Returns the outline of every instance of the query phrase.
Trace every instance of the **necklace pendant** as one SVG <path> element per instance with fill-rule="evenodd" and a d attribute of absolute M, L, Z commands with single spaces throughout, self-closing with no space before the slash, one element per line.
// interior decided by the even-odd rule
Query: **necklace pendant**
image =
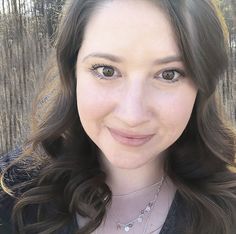
<path fill-rule="evenodd" d="M 140 218 L 139 216 L 138 221 L 140 224 L 143 220 L 143 218 L 141 217 Z"/>
<path fill-rule="evenodd" d="M 127 233 L 133 226 L 133 224 L 131 223 L 127 225 L 126 225 L 124 229 Z"/>
<path fill-rule="evenodd" d="M 145 210 L 145 211 L 149 212 L 151 209 L 152 208 L 148 205 Z"/>
<path fill-rule="evenodd" d="M 117 223 L 117 230 L 121 230 L 121 229 L 125 231 L 125 232 L 129 232 L 132 228 L 134 226 L 135 222 L 142 223 L 144 219 L 144 215 L 145 215 L 150 212 L 151 213 L 156 203 L 157 198 L 161 189 L 161 187 L 165 178 L 166 177 L 162 177 L 162 178 L 161 182 L 160 182 L 156 193 L 154 199 L 147 204 L 145 208 L 140 211 L 139 216 L 128 223 L 124 224 L 125 223 Z M 148 216 L 147 221 L 150 217 L 150 214 L 149 217 Z"/>

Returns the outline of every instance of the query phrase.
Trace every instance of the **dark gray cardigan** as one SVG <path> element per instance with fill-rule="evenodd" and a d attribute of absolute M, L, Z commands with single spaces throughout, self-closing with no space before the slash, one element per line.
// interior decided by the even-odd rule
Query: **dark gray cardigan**
<path fill-rule="evenodd" d="M 184 202 L 180 194 L 177 190 L 166 219 L 164 224 L 161 230 L 160 234 L 183 234 L 184 232 L 185 221 L 184 221 L 187 216 L 187 210 L 184 205 Z M 11 222 L 11 214 L 13 206 L 15 202 L 15 199 L 5 194 L 0 190 L 1 195 L 0 196 L 0 234 L 13 234 L 15 233 L 13 224 Z M 19 172 L 18 168 L 13 168 L 11 172 L 8 176 L 8 181 L 10 185 L 20 183 L 18 182 L 26 181 L 29 175 L 25 173 Z M 21 151 L 20 147 L 15 149 L 15 150 L 7 154 L 0 157 L 0 165 L 1 169 L 2 169 L 18 156 Z M 56 234 L 74 234 L 78 228 L 75 214 L 74 217 L 71 221 L 72 222 L 56 232 Z M 27 220 L 30 224 L 32 219 L 34 219 L 36 212 L 35 208 L 32 207 L 27 210 Z M 38 234 L 36 233 L 29 233 L 32 234 Z"/>

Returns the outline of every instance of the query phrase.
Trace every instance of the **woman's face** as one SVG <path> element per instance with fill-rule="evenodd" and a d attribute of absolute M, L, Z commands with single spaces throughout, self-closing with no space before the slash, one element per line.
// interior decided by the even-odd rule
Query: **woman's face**
<path fill-rule="evenodd" d="M 93 15 L 87 26 L 83 43 L 78 55 L 77 64 L 77 102 L 79 115 L 83 126 L 88 135 L 100 149 L 112 166 L 122 168 L 138 168 L 159 158 L 162 153 L 179 138 L 188 123 L 196 97 L 197 89 L 188 75 L 181 59 L 176 40 L 167 18 L 161 10 L 147 1 L 111 1 Z"/>

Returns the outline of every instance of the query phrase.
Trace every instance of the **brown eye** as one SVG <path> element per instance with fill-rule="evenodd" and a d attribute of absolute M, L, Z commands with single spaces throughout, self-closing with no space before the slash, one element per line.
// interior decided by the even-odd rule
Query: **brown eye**
<path fill-rule="evenodd" d="M 111 80 L 118 78 L 122 76 L 120 72 L 115 68 L 111 66 L 103 64 L 95 64 L 90 68 L 89 69 L 92 73 L 93 74 L 100 79 Z"/>
<path fill-rule="evenodd" d="M 177 69 L 168 69 L 170 70 L 165 70 L 161 72 L 156 76 L 154 77 L 157 79 L 161 81 L 168 82 L 166 83 L 171 83 L 178 82 L 180 79 L 185 77 L 185 72 L 183 70 Z"/>
<path fill-rule="evenodd" d="M 173 80 L 175 77 L 176 71 L 164 71 L 162 74 L 163 79 L 168 80 Z"/>

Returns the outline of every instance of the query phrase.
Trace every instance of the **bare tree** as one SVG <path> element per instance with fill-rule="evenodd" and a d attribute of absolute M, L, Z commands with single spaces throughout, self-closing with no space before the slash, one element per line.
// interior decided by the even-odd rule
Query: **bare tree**
<path fill-rule="evenodd" d="M 2 0 L 0 4 L 0 71 L 1 69 L 0 79 L 0 153 L 6 152 L 10 150 L 16 145 L 21 143 L 25 138 L 27 130 L 27 117 L 31 107 L 31 102 L 35 94 L 36 86 L 40 81 L 47 57 L 51 47 L 51 41 L 57 25 L 58 16 L 65 0 L 34 0 L 30 1 L 20 0 Z"/>

